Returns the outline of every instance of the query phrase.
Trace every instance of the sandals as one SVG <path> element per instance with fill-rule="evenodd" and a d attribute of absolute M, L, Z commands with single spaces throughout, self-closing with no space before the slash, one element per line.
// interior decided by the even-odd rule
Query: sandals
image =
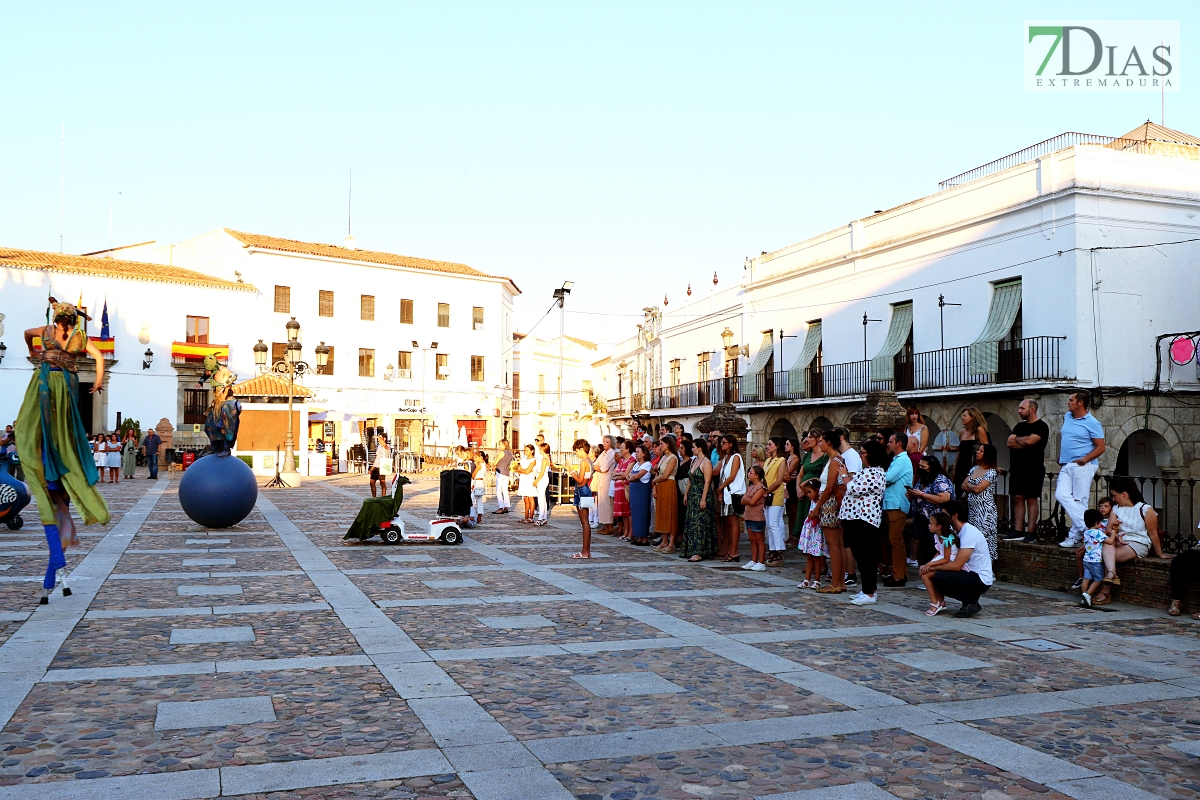
<path fill-rule="evenodd" d="M 705 559 L 698 555 L 694 555 L 687 559 L 689 563 L 697 563 Z"/>
<path fill-rule="evenodd" d="M 925 616 L 930 617 L 934 617 L 946 609 L 946 605 L 944 603 L 938 604 L 931 603 L 929 609 L 925 612 Z"/>
<path fill-rule="evenodd" d="M 1102 582 L 1106 584 L 1120 586 L 1122 582 L 1115 572 L 1113 572 L 1103 578 Z"/>
<path fill-rule="evenodd" d="M 1182 600 L 1172 600 L 1167 611 L 1170 616 L 1180 616 L 1182 612 Z M 1200 618 L 1200 617 L 1194 614 L 1192 618 Z"/>
<path fill-rule="evenodd" d="M 568 558 L 573 559 L 591 559 L 590 555 L 585 555 L 581 553 L 575 553 Z"/>
<path fill-rule="evenodd" d="M 806 578 L 798 584 L 797 588 L 801 589 L 805 589 L 810 588 L 811 584 Z"/>
<path fill-rule="evenodd" d="M 843 593 L 846 591 L 845 587 L 837 588 L 830 586 L 826 586 L 817 589 L 816 592 L 824 594 L 838 594 Z"/>

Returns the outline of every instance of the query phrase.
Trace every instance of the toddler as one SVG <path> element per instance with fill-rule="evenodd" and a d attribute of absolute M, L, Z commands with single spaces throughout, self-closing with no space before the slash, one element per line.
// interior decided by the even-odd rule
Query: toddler
<path fill-rule="evenodd" d="M 801 530 L 797 546 L 798 550 L 806 555 L 805 579 L 799 584 L 797 588 L 820 588 L 820 580 L 825 568 L 825 559 L 829 553 L 818 519 L 806 516 Z M 801 484 L 801 492 L 814 505 L 821 494 L 821 481 L 815 478 Z"/>
<path fill-rule="evenodd" d="M 1101 526 L 1107 529 L 1108 521 L 1113 509 L 1111 498 L 1104 497 L 1098 500 L 1098 510 L 1102 518 Z M 1085 547 L 1081 546 L 1076 551 L 1076 557 L 1078 572 L 1078 578 L 1071 588 L 1081 590 L 1085 576 L 1083 563 L 1085 551 Z"/>
<path fill-rule="evenodd" d="M 1091 608 L 1093 594 L 1101 587 L 1105 573 L 1102 557 L 1104 543 L 1114 544 L 1118 531 L 1107 531 L 1100 511 L 1093 509 L 1086 509 L 1084 516 L 1085 529 L 1082 563 L 1084 570 L 1081 587 L 1082 591 L 1080 607 Z"/>

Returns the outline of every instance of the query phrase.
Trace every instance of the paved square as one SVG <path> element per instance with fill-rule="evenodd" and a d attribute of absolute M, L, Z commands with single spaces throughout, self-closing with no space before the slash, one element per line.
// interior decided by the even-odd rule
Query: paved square
<path fill-rule="evenodd" d="M 242 587 L 238 585 L 185 585 L 177 587 L 179 596 L 217 596 L 238 595 L 242 594 Z"/>
<path fill-rule="evenodd" d="M 163 702 L 158 704 L 154 730 L 174 730 L 204 727 L 224 727 L 262 722 L 273 722 L 277 719 L 270 697 L 249 697 L 245 698 L 205 700 L 183 702 Z"/>
<path fill-rule="evenodd" d="M 144 797 L 299 794 L 304 796 L 532 798 L 655 800 L 692 797 L 812 800 L 939 798 L 1192 797 L 1200 725 L 1200 625 L 1115 602 L 1109 614 L 1078 609 L 1069 596 L 998 584 L 985 611 L 970 621 L 925 618 L 923 592 L 882 588 L 878 607 L 851 607 L 841 598 L 797 590 L 804 563 L 790 552 L 786 566 L 756 574 L 682 561 L 600 536 L 594 544 L 614 566 L 565 560 L 578 543 L 577 522 L 560 511 L 534 536 L 513 519 L 488 519 L 461 547 L 397 548 L 343 543 L 342 536 L 367 495 L 361 475 L 310 480 L 299 490 L 263 490 L 255 513 L 236 529 L 205 535 L 178 511 L 175 478 L 102 486 L 115 514 L 112 526 L 84 532 L 85 550 L 68 552 L 70 567 L 81 569 L 75 595 L 39 610 L 34 592 L 44 564 L 38 538 L 0 539 L 9 568 L 0 581 L 0 749 L 0 797 L 32 800 L 86 790 L 89 796 Z M 416 475 L 404 509 L 422 521 L 435 513 L 435 480 Z"/>
<path fill-rule="evenodd" d="M 631 577 L 644 581 L 652 582 L 657 581 L 684 581 L 688 580 L 688 576 L 667 572 L 631 572 L 627 574 Z"/>
<path fill-rule="evenodd" d="M 172 629 L 169 641 L 171 645 L 222 643 L 239 642 L 254 642 L 256 638 L 253 628 L 249 626 L 239 626 L 235 627 L 226 627 L 191 629 Z"/>
<path fill-rule="evenodd" d="M 950 652 L 934 650 L 925 651 L 903 654 L 888 654 L 883 657 L 896 662 L 925 672 L 955 672 L 989 667 L 991 664 Z"/>
<path fill-rule="evenodd" d="M 481 582 L 473 579 L 448 579 L 446 580 L 424 580 L 420 582 L 426 586 L 433 589 L 475 588 L 483 585 Z"/>
<path fill-rule="evenodd" d="M 660 694 L 667 694 L 685 692 L 684 688 L 651 672 L 630 672 L 602 675 L 576 675 L 573 679 L 590 692 L 598 697 L 613 698 Z"/>
<path fill-rule="evenodd" d="M 800 610 L 773 603 L 750 603 L 748 604 L 738 604 L 727 606 L 728 609 L 742 615 L 757 618 L 784 616 L 793 616 L 803 614 Z"/>
<path fill-rule="evenodd" d="M 557 623 L 541 615 L 521 615 L 508 617 L 498 616 L 477 616 L 478 621 L 492 629 L 523 629 L 549 627 L 554 627 Z"/>

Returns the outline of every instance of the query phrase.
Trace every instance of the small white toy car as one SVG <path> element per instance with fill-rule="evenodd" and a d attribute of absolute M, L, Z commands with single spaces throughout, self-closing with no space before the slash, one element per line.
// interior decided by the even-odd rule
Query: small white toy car
<path fill-rule="evenodd" d="M 385 544 L 394 545 L 402 542 L 440 542 L 450 545 L 459 545 L 463 540 L 461 520 L 453 518 L 439 518 L 431 520 L 427 531 L 418 531 L 405 525 L 401 518 L 398 516 L 381 527 L 380 535 Z"/>

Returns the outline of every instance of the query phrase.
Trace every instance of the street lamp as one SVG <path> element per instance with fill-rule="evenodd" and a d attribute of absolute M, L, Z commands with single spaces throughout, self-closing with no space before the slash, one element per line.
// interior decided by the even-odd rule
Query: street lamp
<path fill-rule="evenodd" d="M 315 349 L 317 361 L 317 370 L 318 374 L 324 374 L 328 364 L 328 357 L 331 348 L 325 344 L 323 339 Z"/>
<path fill-rule="evenodd" d="M 562 453 L 562 422 L 563 400 L 564 344 L 564 313 L 565 298 L 571 293 L 574 283 L 570 281 L 564 281 L 562 287 L 554 291 L 553 296 L 556 301 L 560 311 L 559 360 L 558 392 L 557 425 L 557 453 Z"/>
<path fill-rule="evenodd" d="M 150 368 L 153 358 L 153 353 L 148 347 L 143 356 L 143 361 L 142 366 L 143 370 L 147 370 Z"/>
<path fill-rule="evenodd" d="M 271 364 L 271 371 L 288 377 L 287 435 L 285 444 L 284 465 L 280 475 L 267 484 L 268 487 L 292 488 L 300 486 L 300 478 L 296 465 L 293 424 L 293 407 L 294 387 L 296 378 L 312 370 L 310 365 L 302 360 L 302 344 L 298 341 L 301 327 L 293 315 L 285 326 L 288 340 L 282 359 Z M 261 339 L 254 347 L 256 365 L 260 371 L 265 371 L 267 360 L 267 347 Z M 328 348 L 324 354 L 318 354 L 318 367 L 323 355 L 327 364 Z"/>
<path fill-rule="evenodd" d="M 961 304 L 955 303 L 949 303 L 944 300 L 944 294 L 939 294 L 938 303 L 939 311 L 940 333 L 940 349 L 944 350 L 944 307 L 949 306 L 961 306 Z"/>
<path fill-rule="evenodd" d="M 421 440 L 422 454 L 424 453 L 425 432 L 426 424 L 424 418 L 426 403 L 426 393 L 427 357 L 430 350 L 436 351 L 438 346 L 438 341 L 431 342 L 430 347 L 426 348 L 421 347 L 417 340 L 411 340 L 412 349 L 422 351 L 422 370 L 421 393 L 422 434 Z"/>
<path fill-rule="evenodd" d="M 7 349 L 6 345 L 2 342 L 0 342 L 0 363 L 2 363 L 4 357 L 5 357 Z"/>
<path fill-rule="evenodd" d="M 875 322 L 880 322 L 883 320 L 869 319 L 867 313 L 864 313 L 862 323 L 863 327 L 864 355 L 864 362 L 868 360 L 867 355 L 867 329 L 868 323 Z"/>

